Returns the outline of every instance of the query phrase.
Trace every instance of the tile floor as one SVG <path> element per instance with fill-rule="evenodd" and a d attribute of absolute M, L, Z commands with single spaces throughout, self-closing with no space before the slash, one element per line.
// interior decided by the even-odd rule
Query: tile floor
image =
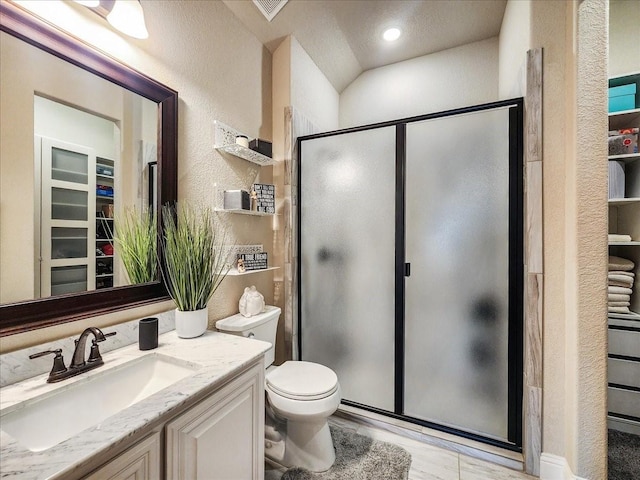
<path fill-rule="evenodd" d="M 369 436 L 375 439 L 399 445 L 408 451 L 412 457 L 409 480 L 532 480 L 536 478 L 514 470 L 450 451 L 368 425 L 363 425 L 342 417 L 332 416 L 329 420 L 331 424 L 354 430 L 360 434 Z M 265 471 L 265 480 L 278 480 L 283 472 L 267 464 Z"/>

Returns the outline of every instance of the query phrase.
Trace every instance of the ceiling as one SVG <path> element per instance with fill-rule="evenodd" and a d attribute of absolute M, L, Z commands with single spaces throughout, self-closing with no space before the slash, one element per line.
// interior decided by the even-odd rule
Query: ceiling
<path fill-rule="evenodd" d="M 364 71 L 496 36 L 499 34 L 507 0 L 290 0 L 271 22 L 265 18 L 251 0 L 223 0 L 226 5 L 253 34 L 273 53 L 286 35 L 293 35 L 322 71 L 337 91 L 341 92 Z M 391 43 L 382 41 L 381 33 L 390 26 L 397 26 L 404 32 L 399 40 Z"/>

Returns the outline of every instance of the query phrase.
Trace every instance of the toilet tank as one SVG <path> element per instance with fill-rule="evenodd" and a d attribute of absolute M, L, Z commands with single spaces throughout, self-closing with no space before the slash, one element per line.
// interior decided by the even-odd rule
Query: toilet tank
<path fill-rule="evenodd" d="M 216 321 L 216 327 L 220 332 L 252 338 L 253 338 L 271 343 L 272 347 L 265 353 L 265 368 L 273 363 L 275 355 L 275 345 L 277 326 L 278 321 L 281 311 L 280 307 L 271 306 L 267 305 L 262 313 L 251 317 L 245 317 L 238 313 L 232 316 Z"/>

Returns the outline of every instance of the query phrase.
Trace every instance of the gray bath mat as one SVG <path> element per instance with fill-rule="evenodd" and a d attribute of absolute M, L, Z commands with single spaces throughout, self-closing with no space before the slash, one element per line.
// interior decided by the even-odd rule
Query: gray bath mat
<path fill-rule="evenodd" d="M 640 436 L 612 430 L 608 430 L 608 480 L 636 480 L 640 479 Z"/>
<path fill-rule="evenodd" d="M 284 473 L 281 480 L 407 480 L 411 461 L 411 455 L 401 447 L 376 440 L 336 426 L 330 426 L 331 433 L 336 452 L 336 460 L 334 464 L 328 471 L 320 473 L 314 473 L 302 468 L 291 468 Z"/>

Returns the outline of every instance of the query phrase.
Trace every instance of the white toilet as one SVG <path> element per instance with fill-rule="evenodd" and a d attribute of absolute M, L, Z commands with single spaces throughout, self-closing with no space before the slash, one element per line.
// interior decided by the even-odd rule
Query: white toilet
<path fill-rule="evenodd" d="M 281 309 L 273 306 L 266 306 L 264 312 L 248 318 L 239 314 L 217 321 L 216 328 L 223 332 L 270 342 L 273 346 L 265 355 L 267 407 L 267 424 L 265 430 L 265 454 L 270 460 L 287 467 L 297 466 L 316 472 L 327 471 L 335 462 L 335 452 L 327 422 L 327 418 L 337 410 L 341 399 L 341 391 L 336 374 L 331 369 L 319 364 L 302 361 L 286 361 L 280 367 L 273 366 L 277 325 Z"/>

